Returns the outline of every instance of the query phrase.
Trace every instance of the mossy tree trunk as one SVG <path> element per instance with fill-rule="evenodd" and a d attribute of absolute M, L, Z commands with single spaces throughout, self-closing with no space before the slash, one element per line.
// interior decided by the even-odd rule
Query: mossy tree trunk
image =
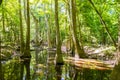
<path fill-rule="evenodd" d="M 27 0 L 27 25 L 26 38 L 26 50 L 24 54 L 24 56 L 31 57 L 30 52 L 30 13 L 29 9 L 30 11 L 29 6 L 29 0 Z"/>
<path fill-rule="evenodd" d="M 60 34 L 59 25 L 58 12 L 58 0 L 55 0 L 55 19 L 56 33 L 56 43 L 57 47 L 56 54 L 57 52 L 56 61 L 57 64 L 62 64 L 63 62 L 62 54 L 61 49 L 61 43 Z"/>
<path fill-rule="evenodd" d="M 19 14 L 20 26 L 20 51 L 22 55 L 24 53 L 24 49 L 25 45 L 24 42 L 23 31 L 22 18 L 21 5 L 21 0 L 19 0 Z"/>
<path fill-rule="evenodd" d="M 72 21 L 71 19 L 72 23 L 72 27 L 71 25 L 72 32 L 72 36 L 75 48 L 76 52 L 75 52 L 77 56 L 78 54 L 78 57 L 84 58 L 86 55 L 84 51 L 80 46 L 79 41 L 77 38 L 77 32 L 76 28 L 77 30 L 76 19 L 76 1 L 75 0 L 71 0 L 71 15 Z"/>

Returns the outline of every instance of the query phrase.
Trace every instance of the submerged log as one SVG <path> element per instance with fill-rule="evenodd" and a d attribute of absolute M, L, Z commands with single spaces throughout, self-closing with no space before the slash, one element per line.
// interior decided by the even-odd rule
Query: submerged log
<path fill-rule="evenodd" d="M 65 59 L 65 63 L 66 62 L 74 66 L 78 69 L 86 68 L 89 69 L 104 70 L 111 70 L 114 68 L 109 66 L 111 65 L 108 65 L 103 62 L 92 59 L 77 59 L 72 57 L 68 57 L 70 58 Z"/>

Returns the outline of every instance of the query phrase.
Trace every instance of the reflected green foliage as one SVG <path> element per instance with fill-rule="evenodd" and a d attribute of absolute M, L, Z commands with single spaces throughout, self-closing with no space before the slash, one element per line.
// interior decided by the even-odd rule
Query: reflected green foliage
<path fill-rule="evenodd" d="M 3 68 L 3 72 L 4 78 L 6 80 L 19 80 L 20 78 L 20 63 L 18 61 L 10 60 L 6 62 L 5 61 L 5 65 L 4 63 L 2 67 Z M 18 66 L 19 66 L 19 67 L 18 68 Z"/>
<path fill-rule="evenodd" d="M 57 66 L 57 68 L 55 64 L 54 63 L 54 59 L 56 59 L 48 54 L 50 53 L 46 54 L 46 51 L 40 51 L 38 54 L 38 58 L 39 60 L 38 61 L 40 62 L 36 63 L 35 58 L 35 52 L 31 52 L 32 56 L 31 62 L 30 65 L 30 77 L 31 79 L 29 80 L 62 80 L 60 79 L 67 80 L 89 80 L 87 79 L 92 80 L 109 80 L 109 74 L 112 72 L 108 70 L 109 71 L 102 71 L 91 69 L 92 70 L 88 69 L 81 69 L 79 70 L 75 69 L 75 67 L 71 65 L 65 63 L 63 66 Z M 7 61 L 2 64 L 3 65 L 2 70 L 3 68 L 4 79 L 7 80 L 20 80 L 21 78 L 21 66 L 23 66 L 23 63 L 22 65 L 20 64 L 24 61 L 23 60 L 19 61 L 17 58 L 17 60 L 13 59 L 8 61 Z M 25 80 L 27 74 L 26 73 L 26 68 L 24 67 L 22 75 L 23 75 L 23 78 L 21 79 Z M 56 53 L 51 53 L 54 54 Z"/>

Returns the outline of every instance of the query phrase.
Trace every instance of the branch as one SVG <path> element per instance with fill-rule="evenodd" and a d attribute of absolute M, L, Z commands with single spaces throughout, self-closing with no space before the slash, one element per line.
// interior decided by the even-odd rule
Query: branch
<path fill-rule="evenodd" d="M 92 1 L 93 0 L 88 0 L 91 4 L 98 15 L 102 23 L 102 24 L 106 31 L 108 35 L 112 41 L 115 47 L 117 48 L 117 45 L 115 41 L 111 35 L 107 26 L 101 15 Z"/>

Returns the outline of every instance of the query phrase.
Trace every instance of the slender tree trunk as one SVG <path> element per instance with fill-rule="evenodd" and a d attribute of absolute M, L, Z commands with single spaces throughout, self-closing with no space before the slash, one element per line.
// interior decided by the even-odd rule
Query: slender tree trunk
<path fill-rule="evenodd" d="M 25 56 L 30 57 L 31 57 L 30 52 L 30 16 L 29 9 L 30 11 L 29 6 L 29 0 L 27 0 L 27 27 L 26 40 L 26 49 Z"/>
<path fill-rule="evenodd" d="M 26 1 L 28 0 L 24 0 L 24 18 L 27 25 L 27 18 L 26 13 L 27 15 L 26 8 Z"/>
<path fill-rule="evenodd" d="M 81 29 L 83 24 L 82 25 L 82 20 L 80 19 L 78 15 L 77 14 L 78 23 L 79 35 L 80 44 L 81 46 L 80 45 L 81 49 L 84 49 L 83 46 L 82 33 Z"/>
<path fill-rule="evenodd" d="M 27 26 L 26 39 L 26 51 L 24 52 L 24 56 L 22 57 L 26 58 L 28 58 L 24 60 L 24 64 L 26 69 L 26 80 L 30 80 L 30 62 L 31 58 L 30 49 L 30 13 L 29 0 L 27 0 Z"/>
<path fill-rule="evenodd" d="M 24 42 L 23 31 L 22 18 L 21 5 L 21 0 L 19 0 L 19 14 L 20 26 L 20 50 L 22 55 L 24 52 L 24 46 L 25 48 Z"/>
<path fill-rule="evenodd" d="M 50 26 L 50 32 L 52 32 L 51 35 L 51 46 L 54 47 L 56 46 L 56 37 L 54 36 L 56 32 L 56 29 L 54 28 L 55 26 L 52 20 L 53 20 L 54 16 L 53 18 L 53 14 L 50 14 L 50 20 L 49 18 Z M 50 7 L 50 11 L 53 12 L 53 6 L 54 0 L 51 0 L 50 4 L 51 3 Z"/>
<path fill-rule="evenodd" d="M 69 45 L 70 43 L 69 50 L 71 50 L 71 56 L 74 57 L 75 55 L 75 47 L 73 41 L 72 34 L 71 30 L 72 32 L 72 27 L 71 14 L 71 5 L 69 4 L 71 4 L 70 0 L 69 0 L 66 2 L 68 13 L 68 20 L 69 24 L 68 22 L 69 26 L 68 24 L 70 34 L 69 35 L 70 42 Z"/>
<path fill-rule="evenodd" d="M 71 25 L 72 29 L 71 27 L 72 31 L 72 35 L 74 44 L 76 51 L 76 55 L 79 55 L 77 56 L 83 58 L 86 57 L 86 55 L 83 49 L 81 49 L 79 42 L 78 38 L 77 40 L 77 35 L 76 26 L 77 28 L 76 23 L 76 4 L 75 6 L 76 2 L 75 0 L 71 0 L 71 6 L 72 12 L 71 10 L 72 22 L 72 27 Z"/>
<path fill-rule="evenodd" d="M 50 28 L 48 20 L 47 15 L 45 15 L 45 20 L 47 28 L 47 35 L 48 47 L 51 48 L 52 47 L 51 42 L 50 35 L 51 37 L 50 32 Z"/>
<path fill-rule="evenodd" d="M 31 14 L 33 17 L 35 24 L 35 42 L 36 46 L 39 46 L 39 38 L 38 40 L 39 36 L 38 38 L 39 32 L 39 20 L 35 17 L 33 13 L 31 11 Z"/>
<path fill-rule="evenodd" d="M 55 0 L 55 19 L 56 33 L 56 43 L 57 47 L 56 54 L 57 52 L 56 63 L 59 64 L 63 64 L 63 61 L 61 49 L 61 45 L 60 34 L 59 25 L 58 12 L 58 0 Z"/>
<path fill-rule="evenodd" d="M 39 43 L 39 36 L 38 38 L 39 32 L 39 23 L 37 19 L 35 21 L 35 40 L 36 46 L 37 46 L 41 45 Z"/>
<path fill-rule="evenodd" d="M 47 28 L 47 37 L 48 47 L 51 48 L 52 47 L 51 43 L 51 39 L 50 36 L 51 38 L 50 29 L 49 20 L 48 16 L 50 16 L 45 13 L 46 9 L 47 6 L 48 8 L 48 6 L 44 4 L 44 9 L 45 17 L 44 15 L 45 19 L 45 23 Z"/>

